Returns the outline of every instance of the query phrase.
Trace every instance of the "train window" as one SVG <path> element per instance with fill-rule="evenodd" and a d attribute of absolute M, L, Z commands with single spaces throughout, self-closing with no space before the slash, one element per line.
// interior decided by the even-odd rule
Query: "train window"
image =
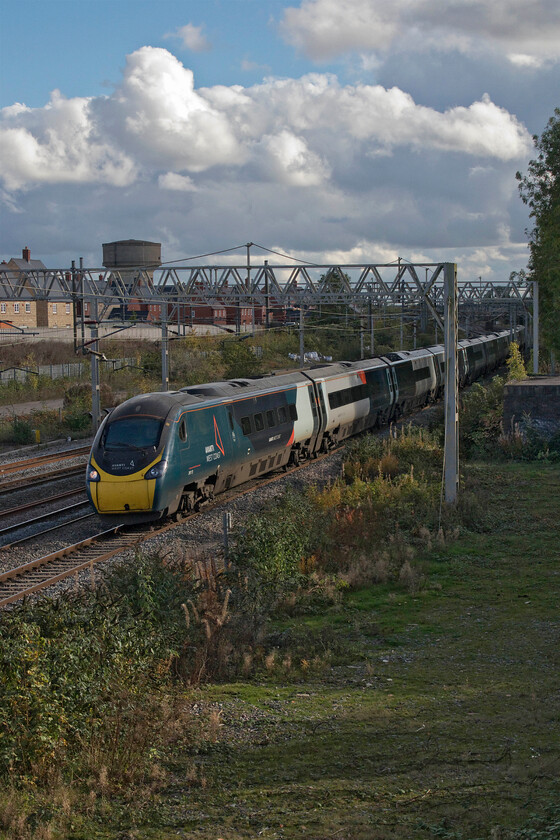
<path fill-rule="evenodd" d="M 234 428 L 233 416 L 232 414 L 229 410 L 227 413 L 227 414 L 229 422 L 230 428 L 233 432 Z"/>
<path fill-rule="evenodd" d="M 256 431 L 260 431 L 264 429 L 264 422 L 263 415 L 262 413 L 258 413 L 254 415 L 254 419 L 255 429 Z"/>
<path fill-rule="evenodd" d="M 278 409 L 278 414 L 279 422 L 280 424 L 285 423 L 288 421 L 288 417 L 286 407 L 281 405 Z"/>
<path fill-rule="evenodd" d="M 249 417 L 242 417 L 241 419 L 241 423 L 242 431 L 244 435 L 249 435 L 251 432 L 251 422 Z"/>
<path fill-rule="evenodd" d="M 178 431 L 179 437 L 182 442 L 186 442 L 187 438 L 187 428 L 185 419 L 183 417 L 179 424 Z"/>
<path fill-rule="evenodd" d="M 276 425 L 277 425 L 276 416 L 276 414 L 274 410 L 267 410 L 266 415 L 267 427 L 270 428 Z"/>
<path fill-rule="evenodd" d="M 289 408 L 290 419 L 294 421 L 297 421 L 298 417 L 297 409 L 295 404 L 291 404 L 290 403 Z"/>
<path fill-rule="evenodd" d="M 139 417 L 133 417 L 129 416 L 109 423 L 106 428 L 104 442 L 107 449 L 125 448 L 131 445 L 141 448 L 158 447 L 163 422 L 157 418 Z"/>
<path fill-rule="evenodd" d="M 422 368 L 418 368 L 414 370 L 414 377 L 417 382 L 432 378 L 431 377 L 431 371 L 429 367 L 424 367 Z"/>
<path fill-rule="evenodd" d="M 411 362 L 407 362 L 397 366 L 396 371 L 399 388 L 403 390 L 408 389 L 414 390 L 415 388 L 416 382 Z"/>

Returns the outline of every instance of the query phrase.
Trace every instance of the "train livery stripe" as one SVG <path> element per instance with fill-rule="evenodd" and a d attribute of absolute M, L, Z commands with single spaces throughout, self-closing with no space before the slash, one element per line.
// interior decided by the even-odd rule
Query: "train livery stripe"
<path fill-rule="evenodd" d="M 215 437 L 215 442 L 217 447 L 225 457 L 225 452 L 218 426 L 215 415 L 213 417 Z"/>

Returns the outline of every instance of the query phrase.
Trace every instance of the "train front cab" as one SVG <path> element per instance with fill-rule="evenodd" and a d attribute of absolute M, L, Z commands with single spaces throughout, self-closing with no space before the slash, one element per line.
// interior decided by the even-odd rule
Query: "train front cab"
<path fill-rule="evenodd" d="M 171 403 L 167 396 L 162 400 L 160 395 L 143 395 L 119 405 L 102 423 L 93 444 L 86 475 L 86 491 L 91 502 L 101 516 L 110 521 L 158 519 L 165 513 L 168 501 L 161 491 L 162 481 L 168 466 L 165 450 L 169 434 L 169 423 L 166 419 Z"/>

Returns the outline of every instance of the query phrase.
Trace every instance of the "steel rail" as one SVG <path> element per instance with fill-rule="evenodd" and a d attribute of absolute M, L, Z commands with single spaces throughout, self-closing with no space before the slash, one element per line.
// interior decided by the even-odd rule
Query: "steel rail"
<path fill-rule="evenodd" d="M 168 520 L 160 527 L 155 528 L 152 522 L 144 532 L 125 533 L 124 529 L 131 526 L 122 523 L 80 542 L 6 572 L 0 575 L 0 608 L 35 593 L 87 568 L 112 557 L 125 550 L 136 547 L 147 540 L 178 527 L 208 511 L 241 497 L 257 489 L 280 480 L 302 470 L 327 458 L 343 448 L 343 443 L 336 449 L 293 467 L 286 471 L 282 470 L 275 473 L 257 477 L 207 503 L 200 512 L 190 512 L 181 516 L 176 520 Z M 99 553 L 98 543 L 114 543 L 109 549 Z M 38 570 L 51 565 L 51 570 L 45 568 L 43 574 Z M 29 575 L 38 575 L 40 580 L 33 577 L 29 581 Z M 21 542 L 33 539 L 33 537 L 25 537 Z M 2 548 L 9 548 L 17 543 L 13 543 Z"/>
<path fill-rule="evenodd" d="M 97 515 L 94 511 L 77 517 L 46 529 L 38 533 L 25 536 L 4 545 L 0 547 L 0 552 L 31 541 L 35 539 L 39 539 L 48 534 L 56 531 L 68 526 Z"/>
<path fill-rule="evenodd" d="M 0 511 L 0 519 L 26 511 L 41 506 L 75 495 L 84 491 L 84 487 L 80 486 L 75 489 L 66 491 L 50 497 L 46 499 L 42 499 L 38 501 L 31 502 Z"/>
<path fill-rule="evenodd" d="M 110 557 L 127 547 L 134 545 L 137 541 L 119 539 L 119 545 L 100 555 L 95 545 L 104 539 L 109 539 L 120 532 L 124 526 L 118 525 L 78 543 L 25 564 L 0 575 L 0 608 L 50 586 L 94 564 Z M 89 551 L 93 546 L 94 552 Z"/>
<path fill-rule="evenodd" d="M 81 501 L 56 510 L 47 512 L 38 516 L 23 522 L 15 523 L 0 529 L 0 538 L 6 535 L 22 529 L 54 518 L 72 510 L 83 507 L 89 504 L 89 500 L 85 499 Z M 0 546 L 0 550 L 6 547 L 8 546 Z M 70 524 L 67 521 L 64 525 Z M 41 536 L 41 533 L 34 535 Z"/>
<path fill-rule="evenodd" d="M 47 454 L 17 461 L 0 464 L 0 478 L 4 476 L 10 475 L 15 472 L 22 472 L 43 465 L 71 459 L 89 453 L 91 446 L 86 447 L 80 447 L 73 450 L 69 450 L 56 454 Z"/>
<path fill-rule="evenodd" d="M 13 479 L 10 481 L 0 481 L 0 495 L 16 490 L 39 486 L 50 482 L 80 474 L 85 474 L 86 460 L 82 464 L 64 468 L 35 476 L 29 477 L 23 481 L 21 478 Z"/>

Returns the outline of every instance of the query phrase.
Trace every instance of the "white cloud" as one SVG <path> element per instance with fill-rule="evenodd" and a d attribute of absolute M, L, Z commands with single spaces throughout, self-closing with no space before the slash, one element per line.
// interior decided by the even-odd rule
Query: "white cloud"
<path fill-rule="evenodd" d="M 280 32 L 287 41 L 314 60 L 323 61 L 348 52 L 386 52 L 402 45 L 405 50 L 425 49 L 427 45 L 444 50 L 454 47 L 468 53 L 477 52 L 482 48 L 499 51 L 512 58 L 522 55 L 539 61 L 560 58 L 560 5 L 554 0 L 450 0 L 442 4 L 441 0 L 331 0 L 303 0 L 299 7 L 287 7 L 280 25 Z"/>
<path fill-rule="evenodd" d="M 466 107 L 455 107 L 442 112 L 416 104 L 410 95 L 397 88 L 386 89 L 378 85 L 340 86 L 335 76 L 312 74 L 297 80 L 269 80 L 251 88 L 217 86 L 195 91 L 193 73 L 164 49 L 143 47 L 128 57 L 121 84 L 110 97 L 65 99 L 57 90 L 43 109 L 9 108 L 4 111 L 0 136 L 5 186 L 10 189 L 42 183 L 104 183 L 126 187 L 136 179 L 163 176 L 166 188 L 170 184 L 169 173 L 202 173 L 220 165 L 231 172 L 245 168 L 255 177 L 301 187 L 315 186 L 336 176 L 348 157 L 368 170 L 374 158 L 403 151 L 418 153 L 434 150 L 505 161 L 523 158 L 533 146 L 528 132 L 511 114 L 495 105 L 488 96 Z"/>
<path fill-rule="evenodd" d="M 48 104 L 42 109 L 4 109 L 0 139 L 1 175 L 4 179 L 6 188 L 12 190 L 39 183 L 75 183 L 98 182 L 125 186 L 135 180 L 136 172 L 133 160 L 125 150 L 112 145 L 106 141 L 102 134 L 97 133 L 89 115 L 90 100 L 83 98 L 65 99 L 58 91 L 54 91 Z"/>
<path fill-rule="evenodd" d="M 249 59 L 245 58 L 242 59 L 240 67 L 245 72 L 259 72 L 265 74 L 270 73 L 271 69 L 269 65 L 264 64 L 260 64 Z"/>
<path fill-rule="evenodd" d="M 497 266 L 501 260 L 486 249 L 513 254 L 511 241 L 522 239 L 526 220 L 512 210 L 516 168 L 523 168 L 533 147 L 529 133 L 513 115 L 486 96 L 467 105 L 440 110 L 419 105 L 403 90 L 375 85 L 341 85 L 335 75 L 312 73 L 297 79 L 268 79 L 249 87 L 219 85 L 196 89 L 192 71 L 165 49 L 143 47 L 127 57 L 122 79 L 110 96 L 66 99 L 56 91 L 43 109 L 14 105 L 0 113 L 0 176 L 3 180 L 9 230 L 16 240 L 23 236 L 38 254 L 41 239 L 69 236 L 78 244 L 107 241 L 131 237 L 162 240 L 167 260 L 240 242 L 257 241 L 315 259 L 327 254 L 329 259 L 387 261 L 414 253 L 429 253 L 434 261 L 483 251 Z"/>
<path fill-rule="evenodd" d="M 272 135 L 264 135 L 255 147 L 257 160 L 261 155 L 260 168 L 263 179 L 271 179 L 295 186 L 315 186 L 327 179 L 330 172 L 328 165 L 315 153 L 311 151 L 305 141 L 290 131 L 284 130 Z"/>
<path fill-rule="evenodd" d="M 143 47 L 127 57 L 123 81 L 112 97 L 96 101 L 94 108 L 94 118 L 98 124 L 103 126 L 115 143 L 133 151 L 142 165 L 151 169 L 186 169 L 195 172 L 226 162 L 233 164 L 241 162 L 244 153 L 226 116 L 214 107 L 199 93 L 195 91 L 193 73 L 167 51 L 161 48 Z"/>
<path fill-rule="evenodd" d="M 158 176 L 158 185 L 161 189 L 185 192 L 194 192 L 198 190 L 192 179 L 188 176 L 181 175 L 173 172 L 169 172 Z"/>
<path fill-rule="evenodd" d="M 533 68 L 539 68 L 546 62 L 541 56 L 534 56 L 517 53 L 510 53 L 508 57 L 511 63 L 520 67 Z"/>
<path fill-rule="evenodd" d="M 199 53 L 211 50 L 211 45 L 204 34 L 202 26 L 195 26 L 191 22 L 177 29 L 175 33 L 168 33 L 163 37 L 168 38 L 176 38 L 180 39 L 184 47 L 190 51 Z"/>

